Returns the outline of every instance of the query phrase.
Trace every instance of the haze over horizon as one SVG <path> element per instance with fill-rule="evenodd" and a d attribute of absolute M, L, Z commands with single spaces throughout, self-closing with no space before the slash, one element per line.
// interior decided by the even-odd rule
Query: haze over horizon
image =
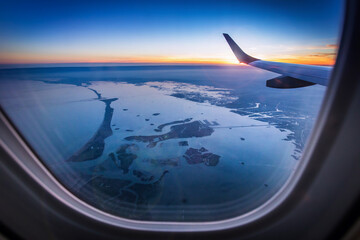
<path fill-rule="evenodd" d="M 64 1 L 60 2 L 34 1 L 8 1 L 3 3 L 0 12 L 0 28 L 2 39 L 0 43 L 0 64 L 68 63 L 226 63 L 238 63 L 222 35 L 226 31 L 249 54 L 261 59 L 305 64 L 332 65 L 335 59 L 341 22 L 342 10 L 341 0 L 302 1 L 301 3 L 282 0 L 271 1 L 261 0 L 256 2 L 242 1 L 113 1 Z"/>

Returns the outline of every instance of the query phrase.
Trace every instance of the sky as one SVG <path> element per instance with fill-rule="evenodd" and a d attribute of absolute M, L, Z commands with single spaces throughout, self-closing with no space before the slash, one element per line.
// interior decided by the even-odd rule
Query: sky
<path fill-rule="evenodd" d="M 179 1 L 175 0 L 159 1 L 145 0 L 109 1 L 73 1 L 31 1 L 1 0 L 0 13 L 0 64 L 53 63 L 203 63 L 238 63 L 221 33 L 228 33 L 245 52 L 257 58 L 267 60 L 307 64 L 332 65 L 335 59 L 341 28 L 343 12 L 343 2 L 339 0 L 233 0 Z"/>

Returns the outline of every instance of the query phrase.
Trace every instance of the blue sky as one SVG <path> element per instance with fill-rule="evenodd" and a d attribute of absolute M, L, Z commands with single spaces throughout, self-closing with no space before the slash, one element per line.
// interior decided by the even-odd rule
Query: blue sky
<path fill-rule="evenodd" d="M 235 59 L 221 34 L 225 32 L 229 33 L 246 52 L 260 58 L 269 59 L 284 59 L 297 61 L 308 58 L 314 61 L 321 58 L 334 59 L 342 17 L 342 2 L 338 0 L 287 1 L 283 0 L 237 1 L 155 1 L 21 1 L 11 0 L 2 2 L 0 10 L 0 63 L 98 62 L 235 62 Z"/>

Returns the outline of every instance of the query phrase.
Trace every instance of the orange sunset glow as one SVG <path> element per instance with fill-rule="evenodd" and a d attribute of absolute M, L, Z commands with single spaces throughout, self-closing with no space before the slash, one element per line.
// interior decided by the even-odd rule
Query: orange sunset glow
<path fill-rule="evenodd" d="M 282 58 L 281 57 L 277 58 L 271 58 L 265 60 L 271 61 L 282 62 L 298 64 L 317 65 L 331 66 L 335 64 L 335 54 L 330 54 L 332 55 L 315 55 L 295 56 L 290 56 Z"/>
<path fill-rule="evenodd" d="M 49 55 L 21 53 L 3 53 L 0 57 L 0 64 L 11 64 L 56 63 L 143 63 L 172 64 L 170 63 L 179 64 L 241 64 L 233 55 L 225 58 L 197 57 L 187 58 L 167 56 L 125 57 L 101 56 L 88 55 L 88 56 L 75 55 L 71 56 L 61 55 Z M 301 64 L 318 65 L 333 65 L 335 62 L 335 53 L 313 53 L 315 54 L 301 55 L 288 55 L 276 57 L 264 57 L 263 60 L 282 62 Z"/>

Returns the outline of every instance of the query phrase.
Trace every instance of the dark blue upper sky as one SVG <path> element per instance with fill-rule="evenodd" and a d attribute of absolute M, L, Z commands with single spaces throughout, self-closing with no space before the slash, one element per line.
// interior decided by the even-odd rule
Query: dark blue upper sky
<path fill-rule="evenodd" d="M 104 61 L 108 62 L 127 61 L 177 61 L 183 59 L 203 59 L 231 61 L 233 57 L 220 33 L 227 32 L 248 52 L 256 56 L 266 58 L 287 58 L 300 55 L 333 54 L 334 49 L 331 45 L 337 43 L 342 14 L 342 2 L 338 0 L 311 0 L 294 1 L 288 0 L 228 1 L 105 1 L 24 1 L 9 0 L 1 2 L 0 15 L 0 56 L 0 62 L 85 62 Z"/>

